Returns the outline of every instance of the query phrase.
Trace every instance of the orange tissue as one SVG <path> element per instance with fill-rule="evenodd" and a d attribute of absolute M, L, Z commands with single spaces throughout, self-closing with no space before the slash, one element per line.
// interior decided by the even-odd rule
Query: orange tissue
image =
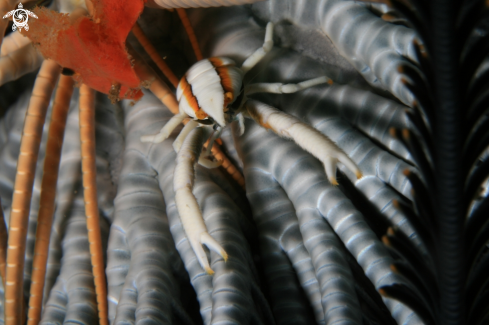
<path fill-rule="evenodd" d="M 128 34 L 144 8 L 144 0 L 92 0 L 93 8 L 93 17 L 82 16 L 71 20 L 70 15 L 58 13 L 44 8 L 37 8 L 32 11 L 39 17 L 29 21 L 30 30 L 23 32 L 40 50 L 44 57 L 53 59 L 64 68 L 69 68 L 75 72 L 74 78 L 77 82 L 85 84 L 94 89 L 120 99 L 139 99 L 142 95 L 140 88 L 141 81 L 136 74 L 132 65 L 131 58 L 126 49 L 125 42 Z"/>

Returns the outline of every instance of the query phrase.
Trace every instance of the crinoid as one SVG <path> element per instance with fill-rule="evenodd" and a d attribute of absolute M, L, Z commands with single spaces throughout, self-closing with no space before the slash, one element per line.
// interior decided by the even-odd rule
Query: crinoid
<path fill-rule="evenodd" d="M 487 208 L 488 161 L 487 156 L 487 12 L 486 1 L 433 1 L 428 5 L 416 0 L 360 1 L 273 0 L 242 7 L 188 10 L 204 57 L 229 57 L 239 66 L 263 43 L 267 22 L 275 23 L 274 49 L 246 75 L 245 84 L 268 82 L 293 84 L 327 75 L 335 82 L 331 85 L 318 85 L 293 94 L 252 94 L 249 99 L 270 105 L 307 123 L 334 141 L 359 167 L 364 176 L 357 181 L 356 175 L 340 164 L 337 187 L 330 184 L 320 161 L 291 141 L 281 138 L 251 121 L 244 122 L 246 131 L 240 138 L 236 122 L 221 132 L 224 151 L 244 174 L 246 195 L 221 168 L 208 169 L 196 164 L 193 191 L 208 232 L 230 256 L 226 262 L 217 253 L 203 249 L 215 275 L 208 275 L 201 267 L 179 218 L 174 189 L 175 152 L 173 144 L 181 129 L 180 125 L 161 143 L 141 143 L 141 136 L 158 133 L 175 114 L 148 91 L 140 101 L 124 100 L 112 106 L 106 96 L 96 96 L 96 153 L 98 198 L 102 239 L 107 240 L 108 318 L 112 324 L 143 323 L 166 324 L 340 324 L 483 324 L 487 322 Z M 56 207 L 50 241 L 42 323 L 94 324 L 98 318 L 81 189 L 77 100 L 72 100 L 61 160 Z M 20 145 L 20 132 L 29 97 L 29 90 L 13 103 L 0 122 L 0 194 L 6 215 L 10 214 L 16 161 Z M 172 30 L 174 49 L 185 59 L 181 65 L 172 65 L 181 75 L 196 61 L 190 42 L 181 43 L 186 34 L 180 25 Z M 158 26 L 160 10 L 139 21 L 154 45 L 171 40 Z M 34 242 L 40 185 L 34 185 L 27 246 Z M 29 292 L 29 267 L 32 249 L 27 249 L 24 294 Z M 2 94 L 14 85 L 30 84 L 26 78 L 4 86 Z M 34 184 L 42 184 L 40 171 Z M 164 54 L 169 62 L 177 56 Z"/>
<path fill-rule="evenodd" d="M 69 16 L 42 8 L 34 10 L 37 14 L 30 30 L 25 26 L 24 31 L 47 59 L 43 62 L 34 86 L 33 93 L 26 116 L 10 217 L 7 250 L 2 246 L 1 265 L 7 265 L 4 277 L 6 302 L 5 319 L 7 324 L 21 324 L 24 318 L 23 275 L 28 219 L 36 164 L 39 152 L 40 138 L 49 103 L 60 73 L 62 73 L 53 108 L 51 129 L 46 147 L 47 152 L 42 185 L 40 210 L 36 238 L 37 243 L 34 254 L 34 264 L 29 305 L 29 323 L 38 324 L 40 317 L 48 246 L 54 206 L 55 188 L 57 179 L 59 160 L 68 106 L 73 90 L 73 77 L 80 85 L 80 124 L 84 197 L 90 248 L 91 261 L 94 277 L 100 324 L 107 324 L 107 309 L 105 269 L 99 223 L 96 186 L 94 118 L 94 92 L 91 88 L 107 93 L 112 101 L 123 99 L 139 99 L 142 95 L 140 85 L 148 86 L 170 107 L 176 102 L 168 87 L 141 61 L 130 57 L 125 47 L 125 40 L 143 8 L 145 1 L 128 1 L 124 3 L 96 0 L 88 2 L 89 18 L 83 8 L 75 8 Z M 2 83 L 16 78 L 33 69 L 41 60 L 32 47 L 17 35 L 12 35 L 5 41 L 7 45 L 3 59 Z M 141 30 L 136 25 L 135 34 L 143 43 L 145 48 L 151 49 Z M 190 26 L 183 11 L 179 9 L 179 14 L 188 32 Z M 3 0 L 0 7 L 5 8 L 12 4 Z M 169 80 L 176 79 L 165 66 Z M 192 45 L 196 43 L 192 37 L 193 31 L 189 33 Z M 6 24 L 4 20 L 0 28 L 5 31 Z M 157 63 L 160 67 L 165 65 L 161 59 Z M 242 0 L 242 4 L 254 1 Z"/>

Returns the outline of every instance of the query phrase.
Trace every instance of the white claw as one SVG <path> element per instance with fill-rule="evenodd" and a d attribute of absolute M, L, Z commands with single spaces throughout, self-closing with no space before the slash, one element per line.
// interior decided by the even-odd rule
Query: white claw
<path fill-rule="evenodd" d="M 190 240 L 191 246 L 201 267 L 205 270 L 207 274 L 212 275 L 215 273 L 210 266 L 207 256 L 204 250 L 202 245 L 206 245 L 207 248 L 215 252 L 221 256 L 226 263 L 228 256 L 224 249 L 221 247 L 219 243 L 206 232 L 200 233 L 200 240 L 196 240 L 194 239 Z"/>
<path fill-rule="evenodd" d="M 336 164 L 337 160 L 335 158 L 331 157 L 326 157 L 323 163 L 325 168 L 326 175 L 331 184 L 335 186 L 339 184 L 338 183 L 336 179 Z"/>
<path fill-rule="evenodd" d="M 207 274 L 212 275 L 214 274 L 214 272 L 210 266 L 207 256 L 204 250 L 200 241 L 194 240 L 190 240 L 190 243 L 193 250 L 199 263 L 204 270 L 205 270 Z"/>
<path fill-rule="evenodd" d="M 220 244 L 211 236 L 206 232 L 201 234 L 201 243 L 205 245 L 211 250 L 220 255 L 224 260 L 226 262 L 228 258 L 227 254 Z"/>
<path fill-rule="evenodd" d="M 177 163 L 175 168 L 173 185 L 175 193 L 175 200 L 182 224 L 188 239 L 199 263 L 208 274 L 214 273 L 210 266 L 205 252 L 202 245 L 206 245 L 209 249 L 214 251 L 227 260 L 227 254 L 217 241 L 209 235 L 199 206 L 195 197 L 192 192 L 195 177 L 194 172 L 194 165 L 198 158 L 203 145 L 204 139 L 209 136 L 209 130 L 204 128 L 193 128 L 186 136 L 181 146 L 177 156 Z"/>
<path fill-rule="evenodd" d="M 362 174 L 359 168 L 332 140 L 315 129 L 296 118 L 258 101 L 252 100 L 248 100 L 247 105 L 248 113 L 256 122 L 263 126 L 271 129 L 277 134 L 282 137 L 294 140 L 298 145 L 321 161 L 325 167 L 325 171 L 329 181 L 333 185 L 337 185 L 336 176 L 336 165 L 339 160 L 342 163 L 360 179 Z"/>
<path fill-rule="evenodd" d="M 341 152 L 341 153 L 337 155 L 337 159 L 351 171 L 354 172 L 358 180 L 359 179 L 363 177 L 362 173 L 357 165 L 343 152 Z"/>

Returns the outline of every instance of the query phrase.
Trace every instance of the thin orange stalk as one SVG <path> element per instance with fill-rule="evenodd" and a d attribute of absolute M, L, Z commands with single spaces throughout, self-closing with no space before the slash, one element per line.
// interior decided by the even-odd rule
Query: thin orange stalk
<path fill-rule="evenodd" d="M 24 317 L 22 312 L 24 300 L 23 291 L 24 262 L 26 241 L 27 226 L 35 172 L 42 132 L 46 114 L 52 93 L 60 72 L 60 67 L 53 60 L 45 60 L 36 79 L 25 120 L 17 168 L 11 213 L 10 215 L 5 296 L 5 324 L 10 325 L 16 325 L 21 324 Z"/>
<path fill-rule="evenodd" d="M 176 10 L 185 29 L 190 41 L 192 47 L 198 62 L 199 61 L 204 59 L 197 41 L 193 27 L 191 25 L 187 15 L 185 9 L 180 8 L 176 9 Z"/>
<path fill-rule="evenodd" d="M 3 210 L 0 203 L 0 276 L 2 279 L 3 286 L 5 289 L 6 281 L 6 262 L 7 248 L 7 244 L 8 236 L 5 222 Z"/>
<path fill-rule="evenodd" d="M 164 105 L 168 107 L 173 114 L 177 114 L 179 111 L 178 106 L 178 102 L 175 96 L 168 87 L 162 80 L 158 78 L 151 84 L 150 89 L 153 93 Z"/>
<path fill-rule="evenodd" d="M 146 86 L 164 105 L 168 107 L 173 114 L 177 114 L 179 111 L 179 105 L 177 100 L 175 96 L 166 83 L 160 78 L 159 78 L 151 67 L 139 57 L 139 56 L 132 48 L 128 47 L 131 55 L 135 59 L 135 64 L 134 68 L 138 76 L 143 82 L 147 84 Z"/>
<path fill-rule="evenodd" d="M 168 79 L 172 83 L 175 88 L 178 86 L 179 81 L 173 72 L 166 63 L 161 57 L 156 50 L 144 33 L 137 22 L 132 28 L 132 32 L 149 56 Z"/>
<path fill-rule="evenodd" d="M 99 219 L 99 214 L 97 198 L 96 179 L 95 144 L 95 95 L 94 91 L 84 84 L 80 87 L 79 106 L 79 115 L 82 166 L 85 212 L 87 219 L 88 238 L 90 247 L 92 270 L 94 276 L 94 280 L 100 325 L 108 325 L 108 315 L 107 292 L 104 261 Z"/>
<path fill-rule="evenodd" d="M 59 165 L 66 121 L 71 97 L 73 92 L 74 81 L 71 77 L 62 75 L 59 81 L 53 106 L 51 122 L 48 135 L 41 188 L 40 201 L 33 264 L 33 271 L 31 281 L 29 306 L 28 315 L 28 325 L 37 325 L 40 320 L 45 276 L 52 222 L 55 204 L 56 187 L 58 176 Z"/>

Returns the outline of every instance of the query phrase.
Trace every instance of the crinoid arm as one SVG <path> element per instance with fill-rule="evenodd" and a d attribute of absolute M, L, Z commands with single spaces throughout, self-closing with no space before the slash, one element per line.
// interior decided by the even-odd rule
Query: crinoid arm
<path fill-rule="evenodd" d="M 184 141 L 177 156 L 173 185 L 175 193 L 175 200 L 180 218 L 192 248 L 196 255 L 197 259 L 204 270 L 209 274 L 215 273 L 211 268 L 206 254 L 202 246 L 205 245 L 211 250 L 219 254 L 225 260 L 227 260 L 227 254 L 218 242 L 210 236 L 205 225 L 202 214 L 197 201 L 192 192 L 195 176 L 195 172 L 194 167 L 200 154 L 204 140 L 209 135 L 207 129 L 199 127 L 193 129 L 187 136 Z"/>
<path fill-rule="evenodd" d="M 269 22 L 266 27 L 265 38 L 263 46 L 255 51 L 250 57 L 248 57 L 242 65 L 241 70 L 245 73 L 252 69 L 256 65 L 273 47 L 273 27 L 274 27 L 273 23 Z"/>
<path fill-rule="evenodd" d="M 106 281 L 102 243 L 99 216 L 98 202 L 97 198 L 95 150 L 95 92 L 83 83 L 80 88 L 79 105 L 79 115 L 81 154 L 85 210 L 90 248 L 91 261 L 97 301 L 99 321 L 100 325 L 108 325 L 107 314 L 108 313 Z"/>
<path fill-rule="evenodd" d="M 55 207 L 55 199 L 61 152 L 67 117 L 74 86 L 74 82 L 71 77 L 62 75 L 59 81 L 51 115 L 51 122 L 49 128 L 48 140 L 46 146 L 46 154 L 44 163 L 40 197 L 40 202 L 36 232 L 36 240 L 33 261 L 33 267 L 31 281 L 28 315 L 28 325 L 37 325 L 40 320 L 42 309 L 42 300 L 45 283 L 46 269 L 49 248 L 51 229 Z"/>
<path fill-rule="evenodd" d="M 168 138 L 168 137 L 178 125 L 183 122 L 184 119 L 188 117 L 185 113 L 181 113 L 181 114 L 174 115 L 164 126 L 160 131 L 158 134 L 152 135 L 145 135 L 140 138 L 141 142 L 147 142 L 158 143 L 162 142 L 166 139 Z"/>
<path fill-rule="evenodd" d="M 238 122 L 238 135 L 240 136 L 244 134 L 245 130 L 244 118 L 243 113 L 239 113 L 236 117 L 236 119 Z"/>
<path fill-rule="evenodd" d="M 249 115 L 259 124 L 265 128 L 273 130 L 277 134 L 282 137 L 294 140 L 298 145 L 321 161 L 324 164 L 327 177 L 331 184 L 337 185 L 336 174 L 336 163 L 340 162 L 356 175 L 357 178 L 361 178 L 362 174 L 358 166 L 333 141 L 315 129 L 296 118 L 277 109 L 255 100 L 249 100 L 247 103 L 247 110 Z"/>
<path fill-rule="evenodd" d="M 9 54 L 17 50 L 30 43 L 31 43 L 30 39 L 24 36 L 20 33 L 12 33 L 7 36 L 4 39 L 1 45 L 0 54 L 0 56 L 4 56 Z"/>
<path fill-rule="evenodd" d="M 9 228 L 5 298 L 5 324 L 22 324 L 23 315 L 23 299 L 24 269 L 28 220 L 31 203 L 35 172 L 44 122 L 52 93 L 54 89 L 61 70 L 57 63 L 52 60 L 45 60 L 42 65 L 37 77 L 32 93 L 25 121 L 21 146 L 15 181 L 14 193 L 12 201 Z"/>
<path fill-rule="evenodd" d="M 29 44 L 27 44 L 22 47 L 9 53 L 6 55 L 0 57 L 0 86 L 10 81 L 15 80 L 26 74 L 35 70 L 40 66 L 43 61 L 42 56 L 37 52 L 35 48 Z"/>

